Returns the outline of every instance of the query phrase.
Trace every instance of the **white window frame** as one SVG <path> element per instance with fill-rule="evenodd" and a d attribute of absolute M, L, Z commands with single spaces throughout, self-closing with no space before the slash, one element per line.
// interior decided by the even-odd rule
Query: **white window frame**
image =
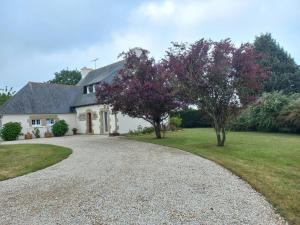
<path fill-rule="evenodd" d="M 47 118 L 46 121 L 46 126 L 52 126 L 55 122 L 53 118 Z M 49 122 L 50 120 L 50 124 Z"/>
<path fill-rule="evenodd" d="M 32 119 L 31 122 L 32 127 L 40 127 L 41 125 L 41 119 Z M 39 123 L 36 122 L 39 121 Z M 34 120 L 34 124 L 33 122 Z"/>

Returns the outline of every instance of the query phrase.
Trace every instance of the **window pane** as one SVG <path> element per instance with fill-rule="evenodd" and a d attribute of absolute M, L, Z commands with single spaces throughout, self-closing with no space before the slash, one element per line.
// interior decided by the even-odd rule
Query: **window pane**
<path fill-rule="evenodd" d="M 36 123 L 36 121 L 34 120 L 32 120 L 32 125 L 35 125 Z"/>
<path fill-rule="evenodd" d="M 93 93 L 93 85 L 91 85 L 87 88 L 89 89 L 89 93 Z"/>
<path fill-rule="evenodd" d="M 40 125 L 40 120 L 36 120 L 36 124 L 39 125 Z"/>

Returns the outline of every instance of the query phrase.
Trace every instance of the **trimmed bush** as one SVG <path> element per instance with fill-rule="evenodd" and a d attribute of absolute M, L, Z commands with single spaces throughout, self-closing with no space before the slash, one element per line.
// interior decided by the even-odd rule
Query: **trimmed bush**
<path fill-rule="evenodd" d="M 52 132 L 54 136 L 59 137 L 59 136 L 63 136 L 67 133 L 69 128 L 68 129 L 68 125 L 65 120 L 60 120 L 56 122 L 55 121 L 55 125 L 54 123 L 52 127 Z"/>
<path fill-rule="evenodd" d="M 178 116 L 173 116 L 171 117 L 170 118 L 170 124 L 171 130 L 175 130 L 179 128 L 180 126 L 181 128 L 182 123 L 182 119 Z"/>
<path fill-rule="evenodd" d="M 1 130 L 0 131 L 0 135 L 3 140 L 8 141 L 16 140 L 21 134 L 22 128 L 21 124 L 17 122 L 11 122 L 4 124 Z"/>
<path fill-rule="evenodd" d="M 176 116 L 181 118 L 182 120 L 182 122 L 181 127 L 186 128 L 208 127 L 211 127 L 211 123 L 210 119 L 207 114 L 204 111 L 200 110 L 189 109 L 185 110 L 178 111 L 171 113 L 171 117 Z"/>

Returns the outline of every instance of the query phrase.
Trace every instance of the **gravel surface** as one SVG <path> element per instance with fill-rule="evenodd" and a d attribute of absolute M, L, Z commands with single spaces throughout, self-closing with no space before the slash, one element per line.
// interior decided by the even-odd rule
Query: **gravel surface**
<path fill-rule="evenodd" d="M 268 225 L 285 224 L 261 195 L 256 192 L 246 183 L 226 170 L 212 162 L 192 154 L 171 148 L 117 138 L 111 138 L 103 136 L 69 136 L 69 137 L 19 141 L 15 143 L 49 143 L 73 148 L 73 154 L 68 158 L 57 164 L 42 170 L 16 178 L 0 182 L 0 224 L 24 225 L 73 224 L 87 225 L 92 224 L 98 225 L 111 224 L 179 224 L 212 225 L 239 224 Z"/>

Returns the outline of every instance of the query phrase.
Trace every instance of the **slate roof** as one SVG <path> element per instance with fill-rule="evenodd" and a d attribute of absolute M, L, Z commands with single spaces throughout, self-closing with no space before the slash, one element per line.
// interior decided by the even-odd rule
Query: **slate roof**
<path fill-rule="evenodd" d="M 101 81 L 111 83 L 113 79 L 124 66 L 124 61 L 120 61 L 92 71 L 91 71 L 75 86 L 68 85 L 54 84 L 30 82 L 25 86 L 7 102 L 0 107 L 0 115 L 3 114 L 57 114 L 73 112 L 75 107 L 98 104 L 95 93 L 83 94 L 83 87 L 91 84 L 95 84 Z"/>
<path fill-rule="evenodd" d="M 102 81 L 109 83 L 111 83 L 113 79 L 123 67 L 125 62 L 122 60 L 98 69 L 96 69 L 88 73 L 85 78 L 82 79 L 78 84 L 78 85 L 85 86 L 90 84 L 94 84 L 99 82 Z"/>
<path fill-rule="evenodd" d="M 112 82 L 114 78 L 123 67 L 125 62 L 126 61 L 122 60 L 98 69 L 92 71 L 87 74 L 86 77 L 81 80 L 77 85 L 86 86 L 93 84 L 99 83 L 101 81 L 108 82 L 106 83 L 110 83 Z M 76 99 L 74 103 L 73 104 L 74 107 L 99 104 L 98 103 L 95 94 L 96 93 L 83 94 L 83 91 Z"/>
<path fill-rule="evenodd" d="M 76 98 L 79 96 L 82 91 L 82 87 L 78 86 L 63 85 L 59 84 L 38 83 L 30 82 L 25 86 L 0 108 L 0 114 L 49 114 L 53 113 L 58 114 L 65 113 L 69 113 L 72 111 L 71 107 Z"/>

